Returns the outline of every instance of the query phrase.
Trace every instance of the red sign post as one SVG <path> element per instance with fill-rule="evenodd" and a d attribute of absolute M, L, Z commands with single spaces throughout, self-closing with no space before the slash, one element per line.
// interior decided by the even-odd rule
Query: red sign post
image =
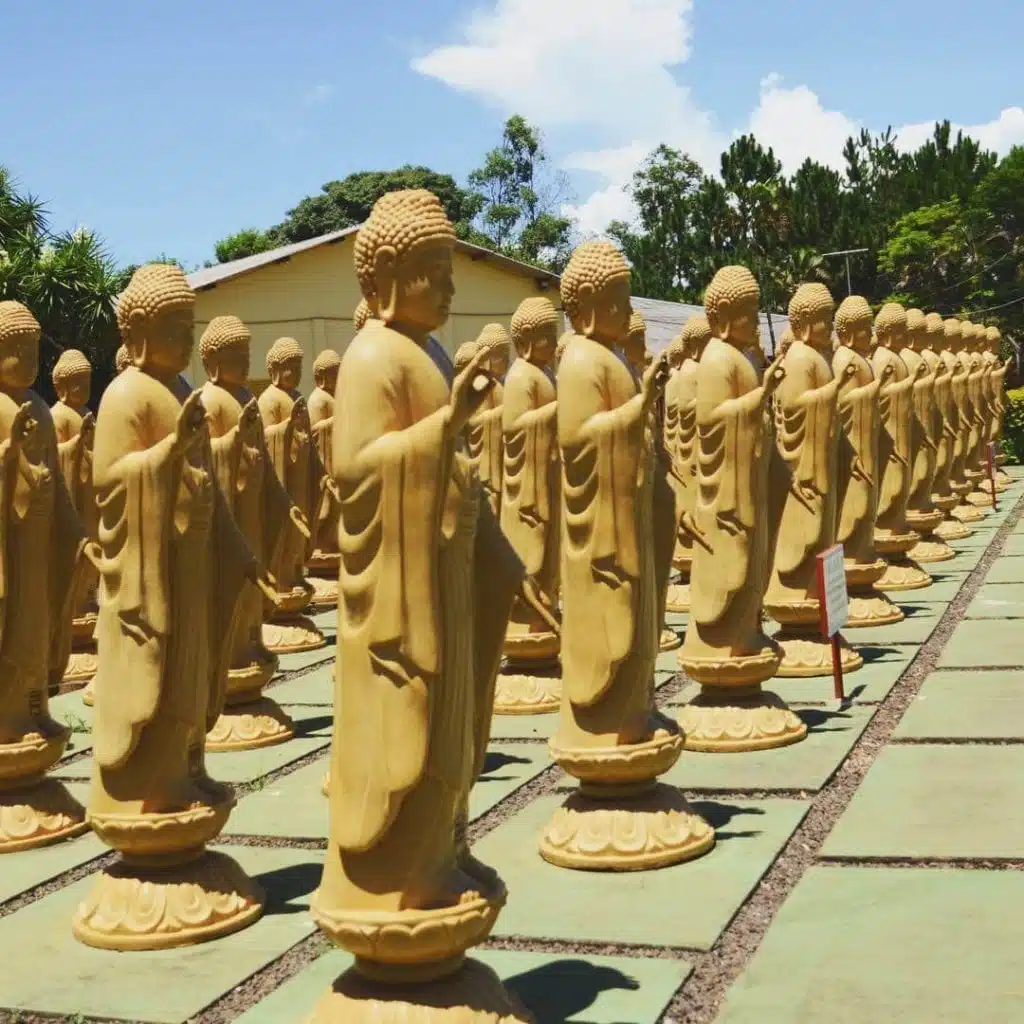
<path fill-rule="evenodd" d="M 822 634 L 824 638 L 831 640 L 834 684 L 834 695 L 839 702 L 845 700 L 839 633 L 848 620 L 848 598 L 844 562 L 844 552 L 842 544 L 836 544 L 817 555 L 817 574 Z"/>
<path fill-rule="evenodd" d="M 995 481 L 996 447 L 995 442 L 988 442 L 985 447 L 988 477 L 992 501 L 992 509 L 998 511 L 997 496 Z"/>

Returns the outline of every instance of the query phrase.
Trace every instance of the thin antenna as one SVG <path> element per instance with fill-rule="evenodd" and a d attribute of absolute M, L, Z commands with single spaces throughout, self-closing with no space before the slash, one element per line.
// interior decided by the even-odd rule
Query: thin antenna
<path fill-rule="evenodd" d="M 850 256 L 853 255 L 866 253 L 870 251 L 868 248 L 858 248 L 825 253 L 821 254 L 822 258 L 841 256 L 845 257 L 845 263 L 848 291 L 848 295 L 852 295 L 852 285 L 850 263 Z"/>

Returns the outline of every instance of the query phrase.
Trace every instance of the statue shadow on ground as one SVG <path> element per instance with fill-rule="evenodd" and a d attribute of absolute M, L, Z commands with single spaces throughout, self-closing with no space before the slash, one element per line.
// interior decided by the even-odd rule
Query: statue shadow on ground
<path fill-rule="evenodd" d="M 568 1024 L 569 1020 L 591 1007 L 601 993 L 613 990 L 638 991 L 640 986 L 636 979 L 615 968 L 594 964 L 584 959 L 559 959 L 504 980 L 505 986 L 544 1024 Z"/>
<path fill-rule="evenodd" d="M 690 805 L 693 811 L 701 816 L 716 830 L 716 842 L 755 837 L 761 834 L 761 830 L 732 830 L 728 828 L 734 818 L 746 816 L 762 816 L 766 813 L 762 808 L 754 806 L 739 806 L 710 799 L 691 800 Z"/>
<path fill-rule="evenodd" d="M 865 665 L 872 664 L 879 661 L 886 660 L 895 660 L 888 656 L 901 654 L 901 648 L 896 646 L 868 645 L 855 644 L 856 651 L 863 659 Z"/>
<path fill-rule="evenodd" d="M 844 732 L 848 730 L 848 726 L 843 726 L 843 722 L 849 722 L 851 718 L 847 708 L 843 707 L 835 710 L 831 710 L 820 708 L 800 708 L 797 713 L 807 726 L 809 733 Z M 831 722 L 836 722 L 836 726 L 828 727 Z"/>
<path fill-rule="evenodd" d="M 911 603 L 903 604 L 898 605 L 904 614 L 905 619 L 917 618 L 931 616 L 935 614 L 930 605 L 916 604 Z"/>
<path fill-rule="evenodd" d="M 304 738 L 315 734 L 323 730 L 330 730 L 333 726 L 333 715 L 329 714 L 325 714 L 299 720 L 294 723 L 294 738 Z"/>
<path fill-rule="evenodd" d="M 255 880 L 264 890 L 267 900 L 265 915 L 309 914 L 308 905 L 296 901 L 311 894 L 319 885 L 323 870 L 322 863 L 312 861 L 271 870 L 255 876 Z"/>
<path fill-rule="evenodd" d="M 507 781 L 514 779 L 515 775 L 492 775 L 497 771 L 510 765 L 523 764 L 531 764 L 530 759 L 501 752 L 488 751 L 485 757 L 484 765 L 478 780 L 480 782 Z"/>

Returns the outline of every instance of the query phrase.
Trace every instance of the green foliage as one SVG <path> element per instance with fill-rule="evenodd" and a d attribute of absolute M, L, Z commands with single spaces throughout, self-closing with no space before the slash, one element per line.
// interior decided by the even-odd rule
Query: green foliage
<path fill-rule="evenodd" d="M 271 250 L 283 244 L 273 228 L 267 232 L 256 228 L 246 228 L 217 242 L 215 248 L 215 255 L 218 263 L 228 262 Z"/>
<path fill-rule="evenodd" d="M 1001 448 L 1007 455 L 1012 463 L 1017 465 L 1024 464 L 1024 388 L 1006 391 L 1007 403 L 1003 426 L 1003 435 L 1001 441 Z"/>

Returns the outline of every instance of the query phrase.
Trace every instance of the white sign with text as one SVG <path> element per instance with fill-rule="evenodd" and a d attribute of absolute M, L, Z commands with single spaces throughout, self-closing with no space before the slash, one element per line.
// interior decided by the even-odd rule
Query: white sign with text
<path fill-rule="evenodd" d="M 832 637 L 845 626 L 848 620 L 848 598 L 844 562 L 844 549 L 840 543 L 818 554 L 818 573 L 822 614 L 822 629 L 826 636 Z"/>

